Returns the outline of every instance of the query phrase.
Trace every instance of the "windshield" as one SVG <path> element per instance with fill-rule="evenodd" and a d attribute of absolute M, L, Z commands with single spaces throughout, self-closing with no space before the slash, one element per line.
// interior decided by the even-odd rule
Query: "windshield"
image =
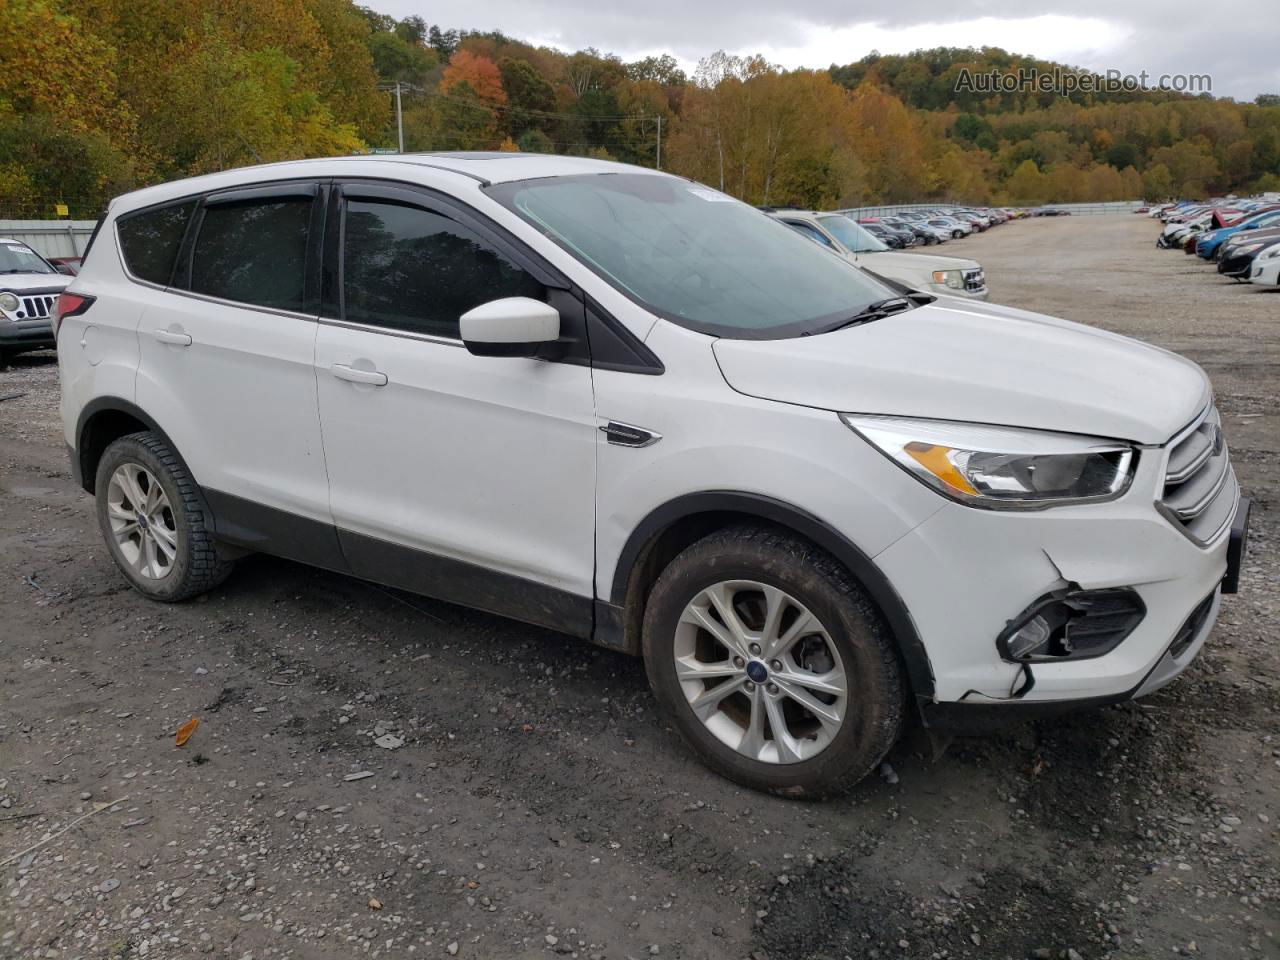
<path fill-rule="evenodd" d="M 22 244 L 12 242 L 0 241 L 0 274 L 22 273 L 51 274 L 56 272 L 50 265 L 31 249 Z"/>
<path fill-rule="evenodd" d="M 487 193 L 556 242 L 609 283 L 657 315 L 699 332 L 738 339 L 776 339 L 810 333 L 856 313 L 893 292 L 834 254 L 816 249 L 813 243 L 767 215 L 714 190 L 675 177 L 624 173 L 555 177 L 500 184 L 487 188 Z"/>
<path fill-rule="evenodd" d="M 821 225 L 848 249 L 854 252 L 882 252 L 890 249 L 887 245 L 862 226 L 845 215 L 832 214 L 819 217 Z"/>

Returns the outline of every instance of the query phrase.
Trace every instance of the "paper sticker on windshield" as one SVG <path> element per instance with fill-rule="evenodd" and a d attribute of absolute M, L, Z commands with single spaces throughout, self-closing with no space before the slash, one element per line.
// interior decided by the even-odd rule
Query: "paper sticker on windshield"
<path fill-rule="evenodd" d="M 734 198 L 714 190 L 702 187 L 688 187 L 688 191 L 698 197 L 711 202 L 734 202 Z"/>

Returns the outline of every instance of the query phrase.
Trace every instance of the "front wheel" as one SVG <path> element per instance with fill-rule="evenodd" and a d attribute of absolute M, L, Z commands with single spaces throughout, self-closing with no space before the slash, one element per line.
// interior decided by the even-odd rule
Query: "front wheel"
<path fill-rule="evenodd" d="M 818 798 L 844 792 L 873 770 L 898 738 L 903 720 L 904 684 L 894 649 L 879 616 L 849 574 L 828 555 L 809 544 L 768 529 L 741 527 L 718 532 L 684 550 L 659 576 L 645 611 L 643 641 L 647 673 L 658 702 L 684 739 L 711 769 L 745 786 L 792 797 Z"/>
<path fill-rule="evenodd" d="M 100 527 L 113 560 L 135 589 L 152 599 L 168 602 L 184 600 L 213 588 L 227 578 L 234 564 L 212 537 L 208 510 L 198 487 L 174 452 L 154 433 L 137 433 L 115 440 L 104 452 L 95 475 L 96 509 Z"/>

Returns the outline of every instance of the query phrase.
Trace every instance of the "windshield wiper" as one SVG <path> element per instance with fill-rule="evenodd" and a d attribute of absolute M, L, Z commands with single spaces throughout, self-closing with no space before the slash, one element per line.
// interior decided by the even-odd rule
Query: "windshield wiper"
<path fill-rule="evenodd" d="M 912 301 L 906 297 L 900 296 L 895 296 L 870 303 L 853 315 L 818 330 L 809 331 L 804 335 L 814 335 L 828 333 L 841 329 L 881 319 L 893 313 L 912 308 Z"/>

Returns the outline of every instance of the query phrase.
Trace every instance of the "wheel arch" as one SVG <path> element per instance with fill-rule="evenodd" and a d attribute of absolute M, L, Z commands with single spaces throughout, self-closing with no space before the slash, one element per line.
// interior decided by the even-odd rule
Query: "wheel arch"
<path fill-rule="evenodd" d="M 801 508 L 764 495 L 735 491 L 708 491 L 684 495 L 655 508 L 635 527 L 620 552 L 611 583 L 609 599 L 623 642 L 609 645 L 638 653 L 640 628 L 650 588 L 666 564 L 685 547 L 719 529 L 741 522 L 764 523 L 805 539 L 831 554 L 860 584 L 889 627 L 917 702 L 931 702 L 934 698 L 934 678 L 927 652 L 905 602 L 872 559 L 836 529 Z"/>
<path fill-rule="evenodd" d="M 95 493 L 96 474 L 99 461 L 109 445 L 120 437 L 145 430 L 152 432 L 161 438 L 186 469 L 185 462 L 167 434 L 151 416 L 131 402 L 119 397 L 105 396 L 96 398 L 85 406 L 78 417 L 75 435 L 77 444 L 71 452 L 73 470 L 80 486 L 90 494 Z"/>

